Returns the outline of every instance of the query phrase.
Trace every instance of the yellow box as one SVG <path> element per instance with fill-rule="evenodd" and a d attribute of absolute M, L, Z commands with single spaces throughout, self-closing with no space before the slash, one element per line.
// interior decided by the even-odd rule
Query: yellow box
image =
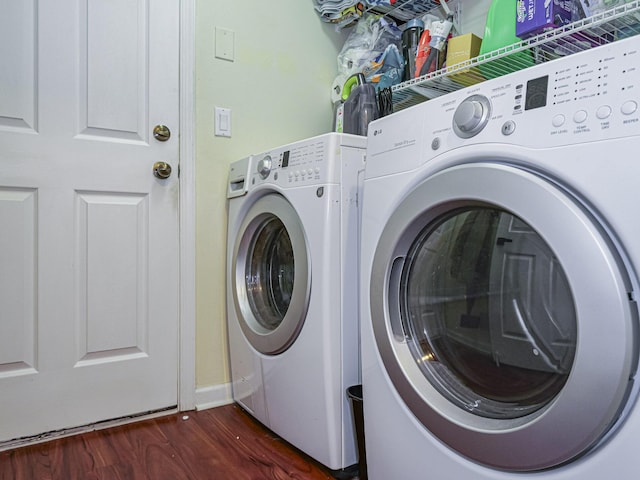
<path fill-rule="evenodd" d="M 471 33 L 450 38 L 448 42 L 446 60 L 447 70 L 458 64 L 467 62 L 478 55 L 480 50 L 482 39 Z M 485 79 L 476 67 L 464 68 L 457 71 L 457 67 L 455 73 L 450 74 L 449 78 L 458 83 L 465 86 L 469 86 L 484 81 Z"/>

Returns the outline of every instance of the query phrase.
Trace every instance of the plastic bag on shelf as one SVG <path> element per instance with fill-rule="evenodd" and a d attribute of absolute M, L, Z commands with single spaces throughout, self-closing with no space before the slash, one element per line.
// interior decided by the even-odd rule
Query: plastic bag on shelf
<path fill-rule="evenodd" d="M 401 31 L 392 20 L 372 15 L 365 15 L 348 36 L 337 58 L 339 75 L 348 77 L 357 73 L 364 73 L 368 80 L 380 88 L 401 82 L 403 63 L 399 48 L 401 44 Z M 397 68 L 401 72 L 396 72 Z"/>
<path fill-rule="evenodd" d="M 401 83 L 403 75 L 404 65 L 403 57 L 395 44 L 390 44 L 378 59 L 371 62 L 364 68 L 363 73 L 368 82 L 372 83 L 378 91 L 396 84 Z"/>

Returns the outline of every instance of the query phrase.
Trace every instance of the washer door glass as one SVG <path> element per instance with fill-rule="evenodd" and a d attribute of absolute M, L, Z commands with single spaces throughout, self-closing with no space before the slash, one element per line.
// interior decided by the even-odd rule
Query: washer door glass
<path fill-rule="evenodd" d="M 274 215 L 267 217 L 257 229 L 247 256 L 246 271 L 246 285 L 250 307 L 257 321 L 267 330 L 274 330 L 281 324 L 288 310 L 292 297 L 295 274 L 295 263 L 291 241 L 288 233 L 282 221 Z"/>
<path fill-rule="evenodd" d="M 487 207 L 469 207 L 447 214 L 423 230 L 409 250 L 404 269 L 400 292 L 402 315 L 411 350 L 424 374 L 439 392 L 461 408 L 489 418 L 514 418 L 529 414 L 545 406 L 560 392 L 568 377 L 574 358 L 577 332 L 576 313 L 567 278 L 552 250 L 542 237 L 524 221 L 502 209 Z"/>
<path fill-rule="evenodd" d="M 278 354 L 288 349 L 298 336 L 307 314 L 311 283 L 310 262 L 306 239 L 301 221 L 292 205 L 280 194 L 270 194 L 260 198 L 249 208 L 240 227 L 234 250 L 233 264 L 235 280 L 232 284 L 234 301 L 240 324 L 246 338 L 258 351 L 267 354 Z"/>

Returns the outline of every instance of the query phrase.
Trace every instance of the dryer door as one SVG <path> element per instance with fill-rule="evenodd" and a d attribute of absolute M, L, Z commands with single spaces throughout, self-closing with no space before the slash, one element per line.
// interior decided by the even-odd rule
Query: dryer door
<path fill-rule="evenodd" d="M 311 269 L 306 239 L 300 219 L 289 202 L 278 194 L 270 194 L 257 200 L 247 213 L 239 231 L 233 252 L 233 263 L 235 270 L 235 280 L 232 284 L 234 301 L 242 329 L 246 337 L 256 350 L 265 354 L 278 354 L 287 349 L 295 340 L 304 322 L 308 307 L 311 282 Z"/>
<path fill-rule="evenodd" d="M 514 167 L 479 162 L 447 169 L 427 179 L 406 197 L 387 222 L 376 250 L 370 282 L 370 305 L 376 343 L 391 380 L 407 406 L 431 433 L 465 456 L 489 466 L 512 471 L 533 471 L 557 466 L 586 452 L 610 431 L 626 405 L 636 368 L 636 307 L 630 298 L 627 274 L 613 246 L 603 229 L 574 198 L 539 176 Z"/>

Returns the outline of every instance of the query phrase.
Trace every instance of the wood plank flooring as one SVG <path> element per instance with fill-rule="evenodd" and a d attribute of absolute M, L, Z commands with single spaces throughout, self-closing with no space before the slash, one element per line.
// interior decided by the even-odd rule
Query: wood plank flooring
<path fill-rule="evenodd" d="M 201 480 L 283 480 L 287 479 L 308 480 L 330 480 L 334 478 L 329 470 L 292 447 L 253 419 L 235 404 L 207 410 L 181 413 L 53 440 L 41 444 L 0 452 L 0 480 Z"/>

